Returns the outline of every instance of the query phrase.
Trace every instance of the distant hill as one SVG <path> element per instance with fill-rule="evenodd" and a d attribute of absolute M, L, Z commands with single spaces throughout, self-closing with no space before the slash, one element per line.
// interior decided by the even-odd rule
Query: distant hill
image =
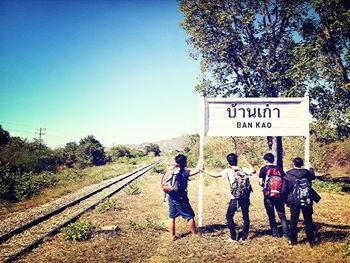
<path fill-rule="evenodd" d="M 125 145 L 131 148 L 136 148 L 142 150 L 145 146 L 150 144 L 151 143 L 159 145 L 161 151 L 164 152 L 171 152 L 177 150 L 182 150 L 187 146 L 188 142 L 188 136 L 186 135 L 182 135 L 184 136 L 181 136 L 165 140 L 158 141 L 154 142 L 148 142 L 140 144 L 133 144 Z"/>

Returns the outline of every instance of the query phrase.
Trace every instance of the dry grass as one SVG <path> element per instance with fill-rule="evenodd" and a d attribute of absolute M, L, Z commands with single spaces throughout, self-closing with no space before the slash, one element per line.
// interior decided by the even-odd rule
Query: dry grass
<path fill-rule="evenodd" d="M 322 193 L 322 201 L 315 206 L 314 220 L 317 228 L 318 245 L 310 249 L 305 239 L 305 234 L 302 228 L 302 221 L 300 221 L 299 245 L 291 247 L 285 238 L 274 238 L 269 235 L 268 221 L 263 205 L 262 194 L 258 185 L 256 176 L 251 180 L 255 191 L 252 195 L 250 212 L 251 222 L 250 238 L 246 242 L 235 244 L 225 242 L 228 236 L 228 230 L 226 226 L 225 214 L 229 198 L 227 182 L 221 179 L 205 178 L 204 194 L 203 230 L 200 237 L 190 235 L 184 220 L 180 218 L 176 220 L 179 239 L 175 241 L 170 241 L 169 235 L 164 227 L 167 222 L 168 209 L 167 202 L 162 202 L 163 196 L 159 186 L 161 175 L 153 174 L 139 180 L 141 193 L 136 195 L 128 195 L 124 192 L 120 192 L 114 198 L 114 206 L 103 213 L 99 213 L 98 208 L 84 215 L 81 220 L 95 222 L 98 230 L 105 226 L 114 226 L 117 230 L 99 230 L 90 240 L 82 242 L 64 241 L 62 232 L 19 260 L 23 262 L 227 262 L 350 262 L 350 258 L 344 256 L 344 248 L 350 236 L 350 194 Z M 191 204 L 197 212 L 198 179 L 194 179 L 189 184 L 189 189 Z M 240 211 L 234 216 L 239 229 L 241 229 L 241 215 Z"/>

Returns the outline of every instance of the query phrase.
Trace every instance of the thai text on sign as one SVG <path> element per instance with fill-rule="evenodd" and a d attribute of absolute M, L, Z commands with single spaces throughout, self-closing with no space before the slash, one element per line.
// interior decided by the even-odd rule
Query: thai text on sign
<path fill-rule="evenodd" d="M 204 135 L 207 136 L 308 136 L 309 130 L 309 96 L 298 98 L 228 98 L 204 99 Z"/>

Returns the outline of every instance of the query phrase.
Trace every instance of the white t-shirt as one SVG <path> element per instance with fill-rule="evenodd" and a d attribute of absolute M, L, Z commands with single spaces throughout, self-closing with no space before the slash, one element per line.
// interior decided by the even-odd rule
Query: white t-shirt
<path fill-rule="evenodd" d="M 252 176 L 253 175 L 253 171 L 250 169 L 246 167 L 231 166 L 230 168 L 227 168 L 221 171 L 219 174 L 221 176 L 227 180 L 229 180 L 230 184 L 232 185 L 235 181 L 235 171 L 239 170 L 244 173 L 248 176 Z M 230 193 L 231 199 L 234 199 L 234 196 L 231 194 Z"/>

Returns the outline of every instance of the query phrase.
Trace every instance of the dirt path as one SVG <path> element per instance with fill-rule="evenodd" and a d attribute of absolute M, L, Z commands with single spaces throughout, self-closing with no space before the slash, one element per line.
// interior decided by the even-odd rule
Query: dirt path
<path fill-rule="evenodd" d="M 198 237 L 189 236 L 186 223 L 182 218 L 177 219 L 177 233 L 181 238 L 173 242 L 169 240 L 169 235 L 166 229 L 168 210 L 167 202 L 162 202 L 162 195 L 159 184 L 161 175 L 154 174 L 140 180 L 138 184 L 142 192 L 137 195 L 128 195 L 124 192 L 119 194 L 115 198 L 115 204 L 107 211 L 100 213 L 96 209 L 80 219 L 96 222 L 97 227 L 108 226 L 116 226 L 118 231 L 99 231 L 90 240 L 83 242 L 76 242 L 64 241 L 62 232 L 20 260 L 24 262 L 80 262 L 84 261 L 95 262 L 241 262 L 350 262 L 350 257 L 344 257 L 344 249 L 346 244 L 350 239 L 350 194 L 343 195 L 326 193 L 321 193 L 322 199 L 320 204 L 315 205 L 314 219 L 317 230 L 318 245 L 311 249 L 306 242 L 301 220 L 299 225 L 300 229 L 299 236 L 300 244 L 292 247 L 285 238 L 274 238 L 269 235 L 268 220 L 263 205 L 261 189 L 258 185 L 256 176 L 251 179 L 254 188 L 254 192 L 251 197 L 251 206 L 250 210 L 251 228 L 248 241 L 242 243 L 234 244 L 225 242 L 229 232 L 226 225 L 225 215 L 229 198 L 227 181 L 222 179 L 204 178 L 204 203 L 202 236 Z M 189 184 L 189 193 L 192 205 L 197 215 L 198 180 L 194 179 Z M 235 217 L 239 231 L 242 225 L 240 210 Z"/>

